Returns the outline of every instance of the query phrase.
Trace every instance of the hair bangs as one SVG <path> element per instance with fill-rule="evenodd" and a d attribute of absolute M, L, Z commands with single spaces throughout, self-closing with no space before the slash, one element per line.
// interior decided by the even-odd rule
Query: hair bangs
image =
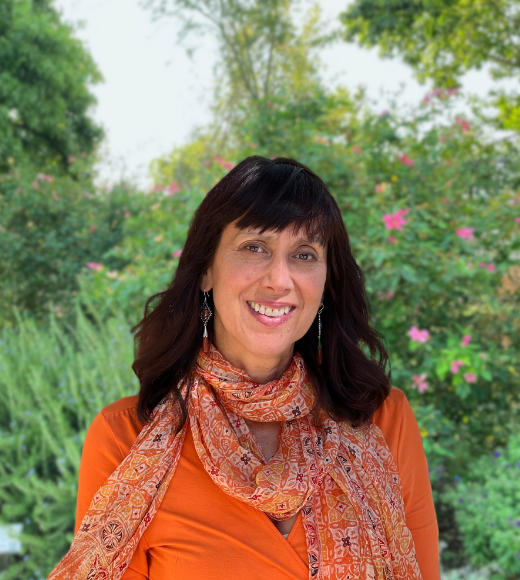
<path fill-rule="evenodd" d="M 235 226 L 239 229 L 259 229 L 260 233 L 267 231 L 280 232 L 291 226 L 294 234 L 302 231 L 309 240 L 327 246 L 332 232 L 334 220 L 333 209 L 327 199 L 328 190 L 321 180 L 310 174 L 304 168 L 284 163 L 280 163 L 257 175 L 255 180 L 247 180 L 242 188 L 235 192 L 233 201 L 236 212 L 240 212 Z"/>

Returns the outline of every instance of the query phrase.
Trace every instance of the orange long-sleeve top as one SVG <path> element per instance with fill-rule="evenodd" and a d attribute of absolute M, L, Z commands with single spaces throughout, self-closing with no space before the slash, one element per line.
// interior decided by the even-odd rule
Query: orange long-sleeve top
<path fill-rule="evenodd" d="M 188 428 L 179 463 L 159 509 L 140 541 L 122 580 L 186 580 L 228 580 L 234 578 L 253 580 L 307 580 L 309 576 L 306 540 L 300 512 L 286 540 L 265 513 L 224 493 L 210 478 L 197 455 L 191 432 Z M 417 559 L 424 580 L 440 580 L 438 527 L 425 454 L 417 421 L 403 391 L 393 386 L 390 394 L 372 419 L 380 428 L 397 465 L 402 482 L 406 521 L 415 543 Z M 79 477 L 75 533 L 77 531 L 94 495 L 127 454 L 143 426 L 136 416 L 137 395 L 122 398 L 102 409 L 94 419 L 87 433 L 83 448 Z"/>

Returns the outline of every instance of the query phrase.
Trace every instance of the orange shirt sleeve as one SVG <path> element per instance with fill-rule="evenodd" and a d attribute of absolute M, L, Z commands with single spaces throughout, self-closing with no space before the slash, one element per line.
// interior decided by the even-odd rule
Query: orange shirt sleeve
<path fill-rule="evenodd" d="M 440 580 L 439 547 L 439 531 L 429 476 L 427 461 L 418 424 L 412 409 L 403 391 L 392 386 L 392 392 L 383 405 L 374 415 L 374 421 L 380 428 L 397 464 L 402 484 L 405 509 L 406 523 L 412 534 L 416 550 L 417 559 L 423 580 Z"/>
<path fill-rule="evenodd" d="M 76 534 L 94 495 L 125 457 L 120 449 L 103 411 L 101 411 L 94 419 L 87 432 L 83 448 L 79 476 L 75 530 Z M 122 576 L 122 580 L 148 580 L 148 568 L 146 540 L 140 542 L 128 568 Z"/>

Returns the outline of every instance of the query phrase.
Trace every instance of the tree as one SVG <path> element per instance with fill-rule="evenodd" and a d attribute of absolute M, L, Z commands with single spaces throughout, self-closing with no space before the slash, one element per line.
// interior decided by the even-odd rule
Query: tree
<path fill-rule="evenodd" d="M 181 186 L 206 187 L 213 176 L 213 165 L 221 163 L 243 145 L 237 138 L 240 132 L 236 130 L 260 107 L 283 94 L 285 102 L 298 99 L 303 95 L 313 92 L 319 84 L 317 49 L 331 39 L 320 30 L 320 14 L 318 4 L 310 9 L 301 28 L 296 26 L 292 17 L 299 0 L 144 0 L 144 5 L 151 10 L 156 18 L 174 17 L 181 22 L 179 40 L 184 41 L 186 36 L 194 33 L 215 35 L 218 42 L 220 55 L 217 72 L 216 92 L 213 107 L 213 122 L 197 134 L 192 143 L 176 149 L 169 155 L 152 163 L 152 173 L 157 184 L 164 184 L 170 181 L 178 182 Z"/>
<path fill-rule="evenodd" d="M 74 38 L 72 28 L 63 23 L 51 0 L 1 0 L 0 5 L 0 172 L 6 172 L 13 160 L 18 164 L 24 162 L 37 166 L 39 170 L 56 168 L 62 171 L 68 171 L 71 157 L 77 157 L 82 153 L 92 152 L 102 137 L 102 131 L 88 115 L 89 109 L 96 101 L 89 89 L 89 85 L 101 81 L 101 76 L 90 55 L 78 39 Z"/>
<path fill-rule="evenodd" d="M 458 87 L 461 76 L 471 70 L 489 66 L 493 79 L 520 79 L 520 0 L 355 0 L 341 16 L 345 39 L 368 47 L 379 46 L 382 56 L 399 55 L 413 67 L 420 82 L 430 78 L 441 88 Z M 515 92 L 502 91 L 494 93 L 494 102 L 498 107 L 498 123 L 502 128 L 520 130 L 520 96 Z"/>

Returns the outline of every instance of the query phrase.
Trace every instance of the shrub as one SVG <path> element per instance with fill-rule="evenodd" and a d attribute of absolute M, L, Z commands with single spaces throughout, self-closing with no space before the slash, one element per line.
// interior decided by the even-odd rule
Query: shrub
<path fill-rule="evenodd" d="M 469 469 L 464 477 L 455 476 L 455 488 L 443 494 L 443 500 L 452 505 L 460 529 L 464 536 L 465 551 L 471 564 L 477 567 L 493 562 L 501 568 L 489 577 L 494 580 L 514 580 L 520 576 L 520 434 L 516 433 L 508 440 L 508 446 L 470 462 Z"/>
<path fill-rule="evenodd" d="M 76 308 L 76 323 L 70 327 L 51 313 L 43 326 L 38 326 L 33 319 L 22 317 L 16 310 L 17 328 L 3 328 L 0 332 L 0 439 L 0 523 L 22 523 L 22 554 L 13 558 L 8 569 L 2 576 L 3 580 L 36 580 L 47 575 L 68 550 L 73 539 L 78 477 L 82 445 L 89 425 L 101 408 L 117 399 L 138 392 L 138 383 L 131 369 L 133 350 L 129 327 L 122 317 L 101 320 L 92 309 L 87 317 L 81 308 Z"/>
<path fill-rule="evenodd" d="M 58 308 L 57 314 L 61 315 L 71 304 L 74 294 L 79 288 L 77 276 L 85 264 L 92 261 L 122 240 L 125 212 L 138 213 L 142 196 L 131 191 L 122 183 L 109 191 L 95 190 L 89 175 L 76 179 L 68 175 L 38 173 L 33 167 L 14 166 L 9 173 L 0 176 L 0 262 L 2 266 L 2 275 L 0 279 L 0 320 L 13 324 L 12 311 L 13 305 L 40 318 L 49 310 L 51 302 Z M 109 268 L 118 268 L 125 264 L 116 258 L 106 260 Z M 88 167 L 88 161 L 78 161 L 84 164 Z"/>

